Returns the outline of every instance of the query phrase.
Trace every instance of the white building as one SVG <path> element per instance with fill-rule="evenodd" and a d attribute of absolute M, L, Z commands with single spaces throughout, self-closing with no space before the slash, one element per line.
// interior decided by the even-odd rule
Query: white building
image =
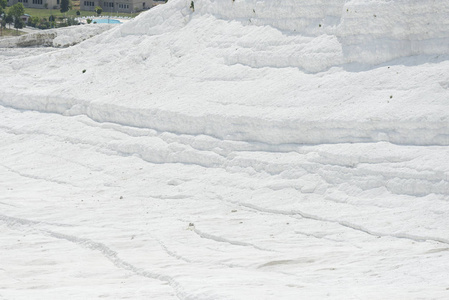
<path fill-rule="evenodd" d="M 27 8 L 41 8 L 56 9 L 60 9 L 60 1 L 62 0 L 7 0 L 7 6 L 11 6 L 17 3 L 21 3 Z"/>
<path fill-rule="evenodd" d="M 80 9 L 87 11 L 94 11 L 95 7 L 99 6 L 103 9 L 103 13 L 114 12 L 121 13 L 127 13 L 136 12 L 151 8 L 156 5 L 167 2 L 164 0 L 80 0 Z M 35 0 L 27 0 L 30 1 L 37 1 Z"/>

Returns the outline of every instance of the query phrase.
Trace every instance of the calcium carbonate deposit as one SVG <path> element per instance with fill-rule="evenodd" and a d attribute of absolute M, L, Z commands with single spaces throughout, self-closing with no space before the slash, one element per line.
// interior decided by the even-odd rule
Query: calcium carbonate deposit
<path fill-rule="evenodd" d="M 0 299 L 276 299 L 449 299 L 449 2 L 433 0 L 234 0 L 171 0 L 127 22 L 69 48 L 30 48 L 0 49 L 0 260 Z"/>
<path fill-rule="evenodd" d="M 76 26 L 64 27 L 66 28 L 51 29 L 42 31 L 36 30 L 36 31 L 22 36 L 0 39 L 0 48 L 33 47 L 66 47 L 74 45 L 110 29 L 115 25 L 103 24 L 91 24 L 93 25 Z"/>

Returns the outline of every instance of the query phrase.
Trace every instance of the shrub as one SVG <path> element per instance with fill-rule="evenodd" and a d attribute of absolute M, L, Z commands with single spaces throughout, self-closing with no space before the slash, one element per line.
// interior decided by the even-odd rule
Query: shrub
<path fill-rule="evenodd" d="M 40 29 L 46 29 L 50 28 L 50 23 L 46 21 L 44 21 L 38 24 L 37 25 L 36 27 Z"/>
<path fill-rule="evenodd" d="M 79 25 L 79 22 L 72 17 L 67 18 L 67 22 L 66 20 L 68 26 L 77 25 Z"/>
<path fill-rule="evenodd" d="M 14 29 L 15 27 L 18 31 L 18 29 L 22 29 L 24 26 L 25 25 L 23 20 L 20 18 L 16 18 L 14 22 Z"/>
<path fill-rule="evenodd" d="M 101 7 L 100 6 L 96 6 L 98 7 L 95 7 L 95 12 L 98 14 L 96 15 L 101 15 L 102 11 L 103 11 Z"/>

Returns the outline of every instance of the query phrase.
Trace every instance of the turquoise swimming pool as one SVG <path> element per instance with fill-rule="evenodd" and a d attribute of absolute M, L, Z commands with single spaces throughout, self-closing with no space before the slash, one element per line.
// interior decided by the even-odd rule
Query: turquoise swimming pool
<path fill-rule="evenodd" d="M 96 19 L 92 20 L 92 23 L 96 23 L 95 22 L 100 24 L 105 23 L 113 24 L 117 24 L 122 23 L 118 20 L 112 19 Z"/>

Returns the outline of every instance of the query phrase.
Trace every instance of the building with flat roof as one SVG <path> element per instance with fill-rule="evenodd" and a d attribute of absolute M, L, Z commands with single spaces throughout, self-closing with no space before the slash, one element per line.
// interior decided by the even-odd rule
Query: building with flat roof
<path fill-rule="evenodd" d="M 17 3 L 21 3 L 27 8 L 37 8 L 60 9 L 60 1 L 62 0 L 7 0 L 7 6 L 11 6 Z"/>
<path fill-rule="evenodd" d="M 136 12 L 151 8 L 156 5 L 161 3 L 165 3 L 165 0 L 80 0 L 80 9 L 87 11 L 94 11 L 95 7 L 99 6 L 103 9 L 103 13 L 113 12 L 120 13 L 129 13 Z M 36 1 L 34 0 L 27 0 L 30 1 Z"/>

